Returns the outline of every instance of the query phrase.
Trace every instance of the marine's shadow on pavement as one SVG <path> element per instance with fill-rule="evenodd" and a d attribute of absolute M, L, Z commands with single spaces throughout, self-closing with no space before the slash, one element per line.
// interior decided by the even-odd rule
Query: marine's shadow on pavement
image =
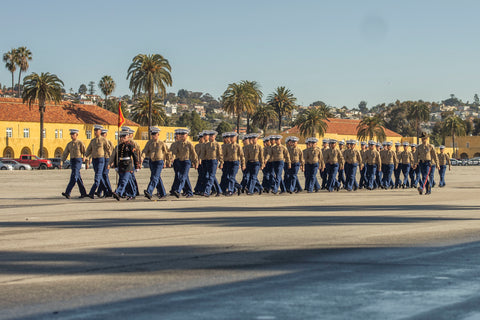
<path fill-rule="evenodd" d="M 87 254 L 63 255 L 35 255 L 40 263 L 49 260 L 63 259 L 70 264 L 91 264 L 91 268 L 81 270 L 85 274 L 133 272 L 146 275 L 150 272 L 178 270 L 229 270 L 233 269 L 247 271 L 278 270 L 278 275 L 257 276 L 250 280 L 240 280 L 219 285 L 207 285 L 192 289 L 184 290 L 80 308 L 36 315 L 31 319 L 51 319 L 53 313 L 55 317 L 73 319 L 86 317 L 107 319 L 134 318 L 141 314 L 143 319 L 159 318 L 163 315 L 170 319 L 190 319 L 193 314 L 199 319 L 255 319 L 259 314 L 270 314 L 283 315 L 287 319 L 295 319 L 296 312 L 301 312 L 307 319 L 317 319 L 319 307 L 323 315 L 334 315 L 345 314 L 345 318 L 352 318 L 354 314 L 359 315 L 355 304 L 387 299 L 398 293 L 422 295 L 427 296 L 453 284 L 444 280 L 458 275 L 458 270 L 462 269 L 468 279 L 478 272 L 477 260 L 464 259 L 478 252 L 480 241 L 465 244 L 440 247 L 414 247 L 303 249 L 297 250 L 241 251 L 228 252 L 228 248 L 184 247 L 161 247 L 108 249 Z M 70 272 L 59 268 L 36 265 L 35 273 Z M 436 312 L 445 316 L 436 319 L 451 319 L 450 306 L 446 306 Z M 417 319 L 430 319 L 431 314 L 424 317 L 420 315 Z M 348 296 L 350 303 L 339 303 Z M 467 311 L 472 305 L 459 306 Z M 371 293 L 368 295 L 358 294 L 354 291 Z M 20 269 L 17 264 L 16 272 L 29 271 Z M 368 312 L 360 318 L 368 318 Z M 151 284 L 161 287 L 162 283 Z"/>

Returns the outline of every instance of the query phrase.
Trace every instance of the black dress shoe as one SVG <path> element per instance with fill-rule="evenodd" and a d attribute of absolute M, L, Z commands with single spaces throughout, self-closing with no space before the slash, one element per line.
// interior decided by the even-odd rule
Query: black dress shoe
<path fill-rule="evenodd" d="M 81 195 L 77 198 L 82 199 L 88 196 L 87 195 L 87 194 L 82 194 L 84 195 Z"/>
<path fill-rule="evenodd" d="M 113 198 L 114 198 L 118 201 L 120 201 L 120 196 L 115 192 L 112 193 Z"/>
<path fill-rule="evenodd" d="M 62 197 L 63 195 L 66 199 L 70 199 L 70 195 L 64 192 L 62 192 Z"/>
<path fill-rule="evenodd" d="M 88 194 L 87 196 L 92 199 L 94 199 L 94 195 L 92 195 Z"/>
<path fill-rule="evenodd" d="M 179 192 L 175 191 L 173 191 L 172 190 L 171 195 L 173 195 L 177 198 L 180 198 L 180 196 Z"/>
<path fill-rule="evenodd" d="M 239 189 L 237 189 L 237 195 L 240 196 L 241 194 L 241 190 Z"/>
<path fill-rule="evenodd" d="M 144 190 L 144 196 L 150 200 L 151 200 L 152 196 L 147 190 Z"/>

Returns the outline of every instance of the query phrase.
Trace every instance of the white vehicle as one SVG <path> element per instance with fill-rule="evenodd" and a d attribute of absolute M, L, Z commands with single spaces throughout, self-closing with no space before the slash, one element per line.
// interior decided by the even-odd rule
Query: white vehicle
<path fill-rule="evenodd" d="M 32 167 L 28 164 L 23 164 L 11 159 L 2 159 L 1 162 L 5 164 L 10 164 L 13 168 L 15 170 L 32 170 Z"/>
<path fill-rule="evenodd" d="M 0 170 L 13 170 L 13 166 L 11 164 L 7 164 L 0 161 Z"/>

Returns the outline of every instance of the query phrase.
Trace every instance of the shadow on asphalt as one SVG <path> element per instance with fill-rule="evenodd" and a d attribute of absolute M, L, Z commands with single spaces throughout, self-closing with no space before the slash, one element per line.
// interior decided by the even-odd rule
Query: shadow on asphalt
<path fill-rule="evenodd" d="M 478 272 L 478 259 L 472 258 L 479 251 L 480 241 L 460 245 L 437 247 L 342 248 L 239 252 L 226 252 L 224 248 L 178 247 L 126 248 L 100 251 L 94 254 L 69 256 L 64 262 L 92 263 L 92 270 L 82 270 L 82 274 L 124 272 L 145 273 L 165 270 L 210 269 L 225 270 L 232 269 L 258 271 L 265 270 L 279 270 L 281 275 L 257 277 L 252 280 L 242 280 L 219 285 L 206 285 L 198 288 L 125 300 L 117 302 L 53 312 L 56 317 L 68 319 L 79 318 L 119 319 L 127 315 L 136 319 L 160 319 L 162 315 L 167 319 L 192 319 L 192 315 L 200 316 L 199 319 L 255 319 L 260 314 L 282 315 L 288 319 L 296 319 L 295 314 L 302 313 L 305 319 L 318 319 L 319 311 L 336 319 L 342 313 L 344 319 L 351 318 L 367 319 L 371 318 L 384 319 L 391 309 L 381 310 L 384 314 L 375 309 L 361 308 L 366 305 L 390 301 L 389 308 L 396 300 L 407 301 L 404 297 L 413 296 L 436 297 L 437 292 L 442 292 L 443 300 L 436 301 L 442 308 L 433 308 L 432 302 L 426 308 L 431 308 L 436 315 L 417 313 L 417 319 L 452 319 L 458 308 L 467 313 L 478 308 L 477 300 L 474 304 L 454 304 L 455 299 L 448 298 L 449 291 L 458 287 L 460 281 L 469 282 Z M 149 256 L 150 261 L 122 267 L 107 268 L 109 264 L 119 258 L 120 253 L 123 260 L 134 262 Z M 34 315 L 31 319 L 51 319 L 52 313 Z M 48 255 L 41 257 L 43 262 L 65 256 Z M 175 256 L 191 252 L 190 257 L 176 261 Z M 46 273 L 60 273 L 66 270 L 53 267 Z M 41 273 L 46 267 L 35 266 L 35 273 Z M 160 282 L 151 285 L 162 287 Z M 342 303 L 347 296 L 349 303 Z"/>

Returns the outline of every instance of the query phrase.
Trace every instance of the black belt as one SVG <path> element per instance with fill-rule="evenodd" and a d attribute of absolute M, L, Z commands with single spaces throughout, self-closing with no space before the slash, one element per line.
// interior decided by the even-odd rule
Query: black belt
<path fill-rule="evenodd" d="M 420 160 L 419 163 L 429 163 L 432 161 L 430 160 Z"/>

